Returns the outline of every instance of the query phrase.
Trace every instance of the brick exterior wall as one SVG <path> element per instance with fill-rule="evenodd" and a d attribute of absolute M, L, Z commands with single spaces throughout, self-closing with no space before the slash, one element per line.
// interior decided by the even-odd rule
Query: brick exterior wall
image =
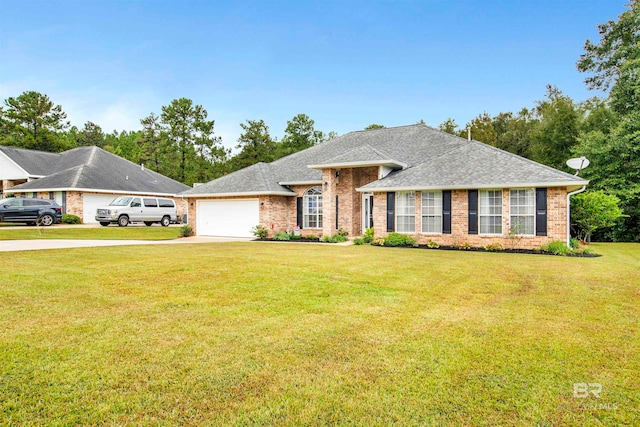
<path fill-rule="evenodd" d="M 349 232 L 349 236 L 357 236 L 362 234 L 362 194 L 355 189 L 378 179 L 379 168 L 374 166 L 348 169 L 323 169 L 323 183 L 327 183 L 326 190 L 323 185 L 323 235 L 334 235 L 341 228 Z M 336 228 L 336 196 L 338 196 L 338 219 Z"/>
<path fill-rule="evenodd" d="M 510 196 L 509 189 L 503 189 L 502 198 L 503 209 L 502 220 L 503 235 L 494 235 L 468 234 L 468 190 L 452 190 L 452 234 L 428 234 L 419 232 L 422 228 L 421 205 L 421 193 L 416 191 L 416 215 L 415 219 L 416 233 L 407 233 L 423 244 L 431 240 L 441 245 L 450 245 L 467 243 L 475 248 L 498 242 L 507 248 L 517 247 L 531 249 L 553 240 L 566 240 L 566 198 L 567 190 L 563 187 L 558 188 L 547 188 L 547 236 L 520 236 L 516 239 L 512 239 L 506 236 L 510 226 Z M 374 228 L 376 237 L 383 237 L 387 235 L 386 204 L 386 193 L 374 193 Z"/>
<path fill-rule="evenodd" d="M 421 205 L 421 192 L 416 191 L 416 233 L 410 233 L 420 244 L 432 240 L 442 245 L 464 244 L 465 242 L 474 247 L 499 242 L 505 247 L 532 248 L 553 240 L 564 240 L 566 236 L 566 187 L 547 189 L 547 236 L 521 236 L 517 239 L 510 239 L 507 235 L 510 225 L 510 196 L 509 189 L 503 189 L 502 198 L 503 211 L 502 218 L 503 235 L 468 235 L 468 190 L 452 190 L 452 234 L 427 234 L 419 232 L 422 228 Z M 306 236 L 335 235 L 339 227 L 348 231 L 350 237 L 362 235 L 362 194 L 355 189 L 380 178 L 378 166 L 349 169 L 326 169 L 322 171 L 323 211 L 323 227 L 311 229 L 302 228 L 301 235 Z M 297 196 L 252 196 L 242 197 L 204 198 L 199 200 L 258 198 L 260 206 L 259 211 L 259 223 L 268 229 L 270 237 L 279 232 L 292 231 L 296 225 L 296 197 L 303 197 L 305 192 L 316 185 L 290 186 Z M 386 193 L 379 192 L 374 193 L 373 212 L 375 237 L 383 237 L 387 235 L 386 213 L 387 199 Z M 196 199 L 188 199 L 189 225 L 196 231 Z M 338 226 L 336 229 L 336 196 L 338 196 Z"/>

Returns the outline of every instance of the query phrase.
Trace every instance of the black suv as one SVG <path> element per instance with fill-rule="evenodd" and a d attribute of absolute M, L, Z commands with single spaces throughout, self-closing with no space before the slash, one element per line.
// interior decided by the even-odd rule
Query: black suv
<path fill-rule="evenodd" d="M 49 226 L 55 223 L 60 223 L 62 218 L 62 210 L 58 203 L 53 200 L 42 199 L 38 198 L 7 198 L 0 200 L 0 222 L 19 222 L 33 225 L 37 223 L 44 226 Z"/>

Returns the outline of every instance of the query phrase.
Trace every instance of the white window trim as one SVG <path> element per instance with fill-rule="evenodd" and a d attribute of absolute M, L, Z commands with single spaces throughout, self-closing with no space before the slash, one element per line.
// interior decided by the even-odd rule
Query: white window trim
<path fill-rule="evenodd" d="M 405 192 L 396 192 L 395 209 L 395 232 L 403 234 L 416 234 L 416 210 L 415 208 L 416 196 L 414 191 L 409 191 Z M 414 199 L 413 210 L 413 214 L 407 214 L 399 215 L 399 206 L 398 201 L 399 199 L 398 194 L 414 194 L 413 201 Z M 407 217 L 409 218 L 413 216 L 414 220 L 414 227 L 413 231 L 398 231 L 398 217 Z"/>
<path fill-rule="evenodd" d="M 502 236 L 504 231 L 504 211 L 503 207 L 504 199 L 504 190 L 499 188 L 497 189 L 485 189 L 479 190 L 478 197 L 478 235 L 483 236 Z M 495 217 L 499 215 L 482 214 L 482 205 L 481 201 L 483 193 L 487 193 L 491 191 L 501 191 L 500 205 L 501 209 L 500 218 L 500 226 L 501 230 L 500 233 L 482 233 L 481 228 L 482 230 L 481 219 L 483 217 Z"/>
<path fill-rule="evenodd" d="M 512 212 L 511 191 L 520 190 L 532 190 L 533 194 L 533 214 L 529 215 L 517 215 L 520 216 L 531 216 L 533 219 L 533 234 L 518 233 L 518 235 L 529 237 L 536 236 L 536 195 L 535 188 L 527 187 L 523 188 L 510 188 L 509 191 L 509 231 L 513 227 L 512 218 L 514 216 Z"/>
<path fill-rule="evenodd" d="M 324 205 L 318 209 L 318 214 L 309 214 L 309 207 L 307 202 L 309 198 L 316 198 L 316 205 L 320 200 L 321 202 L 323 197 L 322 192 L 322 188 L 319 186 L 315 186 L 308 189 L 303 195 L 303 229 L 320 230 L 323 228 L 323 209 Z M 308 222 L 307 223 L 309 217 L 316 217 L 316 223 L 320 225 L 316 227 L 307 226 Z M 320 194 L 307 194 L 312 190 L 316 189 L 320 191 Z"/>
<path fill-rule="evenodd" d="M 431 235 L 439 235 L 443 234 L 443 199 L 442 190 L 432 190 L 428 191 L 421 191 L 421 208 L 420 217 L 421 221 L 420 228 L 420 234 Z M 425 208 L 424 199 L 424 195 L 427 193 L 434 193 L 439 195 L 440 201 L 440 211 L 439 215 L 429 215 L 424 213 L 424 206 Z M 438 232 L 424 231 L 424 221 L 425 217 L 437 217 L 440 216 L 440 231 Z"/>

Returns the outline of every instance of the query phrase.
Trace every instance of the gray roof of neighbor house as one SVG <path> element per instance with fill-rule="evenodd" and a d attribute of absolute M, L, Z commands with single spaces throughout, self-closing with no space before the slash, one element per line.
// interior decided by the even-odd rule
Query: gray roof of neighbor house
<path fill-rule="evenodd" d="M 405 167 L 362 187 L 360 191 L 397 191 L 413 189 L 437 189 L 506 187 L 525 186 L 561 186 L 576 187 L 588 184 L 586 180 L 504 151 L 477 141 L 470 141 L 421 124 L 352 132 L 280 159 L 268 164 L 273 185 L 292 185 L 298 183 L 321 183 L 322 170 L 308 167 L 346 167 L 350 162 L 364 164 L 380 164 L 390 160 Z M 244 169 L 184 192 L 184 196 L 211 195 L 239 193 L 236 188 L 242 176 L 230 178 L 234 175 L 246 173 Z M 243 184 L 242 193 L 257 192 L 266 185 L 249 182 Z"/>
<path fill-rule="evenodd" d="M 43 177 L 11 188 L 11 192 L 51 191 L 76 189 L 170 195 L 176 194 L 188 189 L 189 187 L 165 176 L 140 166 L 97 147 L 80 147 L 61 153 L 45 153 L 8 147 L 0 147 L 4 153 L 30 173 L 35 170 Z"/>
<path fill-rule="evenodd" d="M 31 176 L 36 177 L 45 176 L 53 172 L 57 159 L 59 159 L 59 153 L 52 153 L 14 147 L 0 145 L 0 151 L 12 160 L 26 172 Z"/>

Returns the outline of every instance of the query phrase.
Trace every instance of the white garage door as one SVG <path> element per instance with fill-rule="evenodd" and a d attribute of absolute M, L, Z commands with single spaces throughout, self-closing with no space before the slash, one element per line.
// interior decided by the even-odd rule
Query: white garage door
<path fill-rule="evenodd" d="M 96 223 L 95 217 L 96 213 L 96 209 L 100 207 L 106 206 L 118 195 L 110 194 L 86 194 L 86 192 L 83 196 L 83 223 Z"/>
<path fill-rule="evenodd" d="M 252 237 L 251 229 L 259 223 L 259 201 L 256 199 L 242 199 L 226 200 L 223 199 L 219 200 L 207 200 L 197 201 L 196 224 L 197 235 L 210 236 L 239 237 Z"/>

